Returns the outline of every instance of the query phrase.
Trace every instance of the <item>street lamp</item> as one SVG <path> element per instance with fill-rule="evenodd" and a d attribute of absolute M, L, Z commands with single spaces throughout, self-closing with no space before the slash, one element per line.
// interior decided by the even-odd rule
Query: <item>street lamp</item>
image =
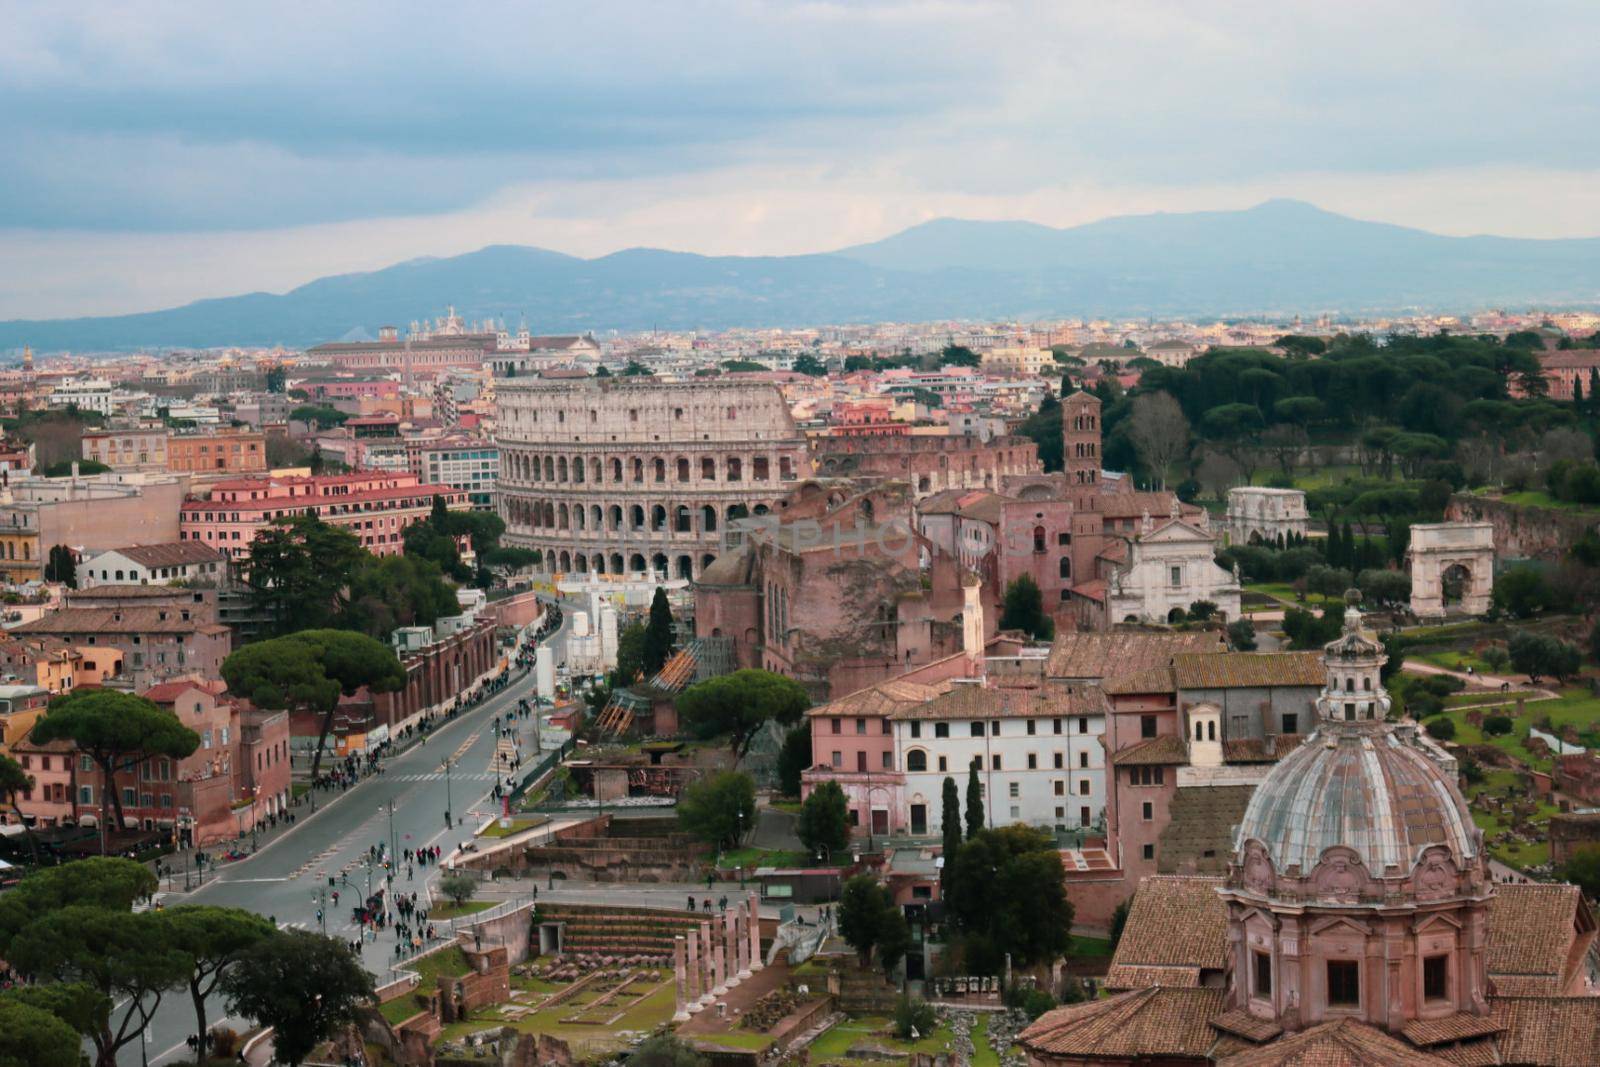
<path fill-rule="evenodd" d="M 395 806 L 392 798 L 387 803 L 389 834 L 389 844 L 390 854 L 389 859 L 392 865 L 398 863 L 398 851 L 394 828 L 394 816 Z"/>
<path fill-rule="evenodd" d="M 453 807 L 451 791 L 451 760 L 448 756 L 444 762 L 444 766 L 447 796 L 447 804 L 445 812 L 445 821 L 447 828 L 452 825 L 452 813 Z"/>

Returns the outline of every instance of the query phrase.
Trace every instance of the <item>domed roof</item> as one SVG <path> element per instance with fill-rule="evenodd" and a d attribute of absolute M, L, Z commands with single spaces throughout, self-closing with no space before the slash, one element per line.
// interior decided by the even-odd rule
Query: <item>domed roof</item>
<path fill-rule="evenodd" d="M 1279 874 L 1296 865 L 1302 877 L 1309 876 L 1327 849 L 1342 845 L 1354 851 L 1372 877 L 1408 876 L 1427 846 L 1445 846 L 1458 866 L 1465 867 L 1479 854 L 1478 835 L 1465 801 L 1447 773 L 1412 737 L 1413 726 L 1399 728 L 1380 722 L 1328 722 L 1274 768 L 1252 795 L 1235 837 L 1236 853 L 1252 840 L 1260 841 Z"/>

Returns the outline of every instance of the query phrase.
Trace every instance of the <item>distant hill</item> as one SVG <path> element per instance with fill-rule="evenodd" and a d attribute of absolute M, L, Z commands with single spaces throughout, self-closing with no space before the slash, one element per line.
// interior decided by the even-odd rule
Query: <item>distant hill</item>
<path fill-rule="evenodd" d="M 526 315 L 536 332 L 781 326 L 831 323 L 1098 316 L 1131 317 L 1475 309 L 1497 305 L 1600 305 L 1600 238 L 1553 240 L 1440 236 L 1419 230 L 1349 219 L 1297 201 L 1273 200 L 1248 210 L 1116 217 L 1063 230 L 1026 222 L 934 220 L 876 242 L 828 254 L 764 257 L 715 257 L 637 248 L 590 260 L 530 247 L 492 246 L 456 257 L 413 260 L 373 272 L 325 277 L 281 295 L 255 293 L 134 315 L 0 323 L 0 349 L 30 344 L 40 351 L 238 344 L 310 345 L 425 317 L 452 303 L 467 318 Z"/>

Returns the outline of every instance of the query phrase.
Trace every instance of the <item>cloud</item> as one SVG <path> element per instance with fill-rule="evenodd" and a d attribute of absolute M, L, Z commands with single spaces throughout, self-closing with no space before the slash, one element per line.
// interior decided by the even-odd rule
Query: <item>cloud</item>
<path fill-rule="evenodd" d="M 363 2 L 200 7 L 140 2 L 18 7 L 0 38 L 0 131 L 6 187 L 0 206 L 0 315 L 37 316 L 135 309 L 254 288 L 280 289 L 323 274 L 508 241 L 591 254 L 643 243 L 714 252 L 778 252 L 868 240 L 925 217 L 949 213 L 1069 224 L 1115 211 L 1242 206 L 1268 195 L 1293 195 L 1339 211 L 1455 232 L 1557 235 L 1598 230 L 1589 180 L 1600 167 L 1600 98 L 1588 88 L 1599 9 L 1583 4 L 1334 4 L 721 2 L 443 5 Z"/>

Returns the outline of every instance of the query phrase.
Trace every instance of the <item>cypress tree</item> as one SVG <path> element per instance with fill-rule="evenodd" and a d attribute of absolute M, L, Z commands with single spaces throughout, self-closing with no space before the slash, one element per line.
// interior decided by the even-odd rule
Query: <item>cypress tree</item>
<path fill-rule="evenodd" d="M 1340 529 L 1336 522 L 1330 521 L 1324 554 L 1327 564 L 1331 567 L 1339 567 L 1343 551 Z"/>
<path fill-rule="evenodd" d="M 962 831 L 958 787 L 952 776 L 945 776 L 943 783 L 941 824 L 943 843 L 944 872 L 948 872 L 962 840 Z"/>
<path fill-rule="evenodd" d="M 985 817 L 982 787 L 979 777 L 979 759 L 975 756 L 969 767 L 969 777 L 967 787 L 967 809 L 965 815 L 966 835 L 969 840 L 984 828 Z"/>
<path fill-rule="evenodd" d="M 651 603 L 644 641 L 644 668 L 646 676 L 651 676 L 661 669 L 674 650 L 673 620 L 664 589 L 658 585 Z"/>
<path fill-rule="evenodd" d="M 1354 570 L 1358 562 L 1357 548 L 1351 523 L 1347 520 L 1343 523 L 1342 536 L 1342 547 L 1345 558 L 1339 565 Z"/>

